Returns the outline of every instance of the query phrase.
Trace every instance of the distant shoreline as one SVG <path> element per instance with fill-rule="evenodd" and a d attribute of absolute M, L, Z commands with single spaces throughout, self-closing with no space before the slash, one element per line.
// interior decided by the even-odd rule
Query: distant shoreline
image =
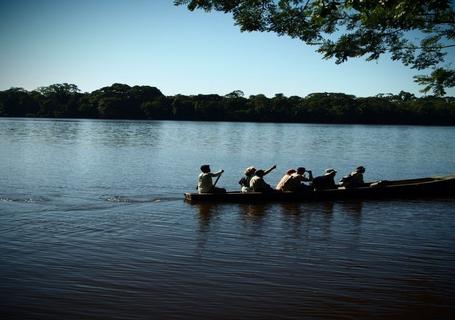
<path fill-rule="evenodd" d="M 356 126 L 354 125 L 363 126 L 411 126 L 434 127 L 451 127 L 455 126 L 455 124 L 424 124 L 402 123 L 341 123 L 307 122 L 284 122 L 262 121 L 241 121 L 219 120 L 186 120 L 164 119 L 132 119 L 124 118 L 126 119 L 111 118 L 72 118 L 40 117 L 28 116 L 18 117 L 0 116 L 0 120 L 5 119 L 28 120 L 26 119 L 35 120 L 46 120 L 69 121 L 87 120 L 119 122 L 123 121 L 140 122 L 169 121 L 186 122 L 217 123 L 228 123 L 273 124 L 289 124 L 296 125 L 294 124 L 311 125 L 337 125 Z"/>
<path fill-rule="evenodd" d="M 397 95 L 388 94 L 361 98 L 341 93 L 313 93 L 303 97 L 294 96 L 288 97 L 277 93 L 272 99 L 260 94 L 245 98 L 242 91 L 237 90 L 223 96 L 215 94 L 187 96 L 183 95 L 165 96 L 156 87 L 146 86 L 130 86 L 118 83 L 87 93 L 80 93 L 76 85 L 63 83 L 39 88 L 33 91 L 16 88 L 0 91 L 0 117 L 16 117 L 86 119 L 137 120 L 212 121 L 267 123 L 347 124 L 374 125 L 396 125 L 455 126 L 455 97 L 444 97 L 428 96 L 419 98 L 410 93 L 402 91 Z"/>

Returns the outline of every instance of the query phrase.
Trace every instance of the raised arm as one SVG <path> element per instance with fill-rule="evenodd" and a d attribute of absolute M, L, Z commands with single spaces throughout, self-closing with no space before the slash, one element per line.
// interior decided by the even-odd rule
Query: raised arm
<path fill-rule="evenodd" d="M 308 181 L 312 181 L 313 179 L 312 171 L 311 170 L 307 170 L 308 174 Z"/>
<path fill-rule="evenodd" d="M 276 165 L 273 165 L 272 167 L 264 171 L 264 175 L 266 175 L 276 168 Z"/>

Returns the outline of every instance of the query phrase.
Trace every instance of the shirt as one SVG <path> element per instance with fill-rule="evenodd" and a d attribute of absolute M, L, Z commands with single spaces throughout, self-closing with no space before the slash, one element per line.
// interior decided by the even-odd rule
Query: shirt
<path fill-rule="evenodd" d="M 364 184 L 363 173 L 355 171 L 350 174 L 351 179 L 350 183 L 351 182 L 350 186 L 361 186 Z"/>
<path fill-rule="evenodd" d="M 277 190 L 288 191 L 286 190 L 289 184 L 289 182 L 292 178 L 291 175 L 285 174 L 287 175 L 283 176 L 279 182 L 276 187 Z"/>
<path fill-rule="evenodd" d="M 285 175 L 280 181 L 277 186 L 276 189 L 284 191 L 299 191 L 301 188 L 301 182 L 308 181 L 310 180 L 303 175 L 303 174 L 294 173 L 290 175 Z"/>
<path fill-rule="evenodd" d="M 253 191 L 257 192 L 261 192 L 266 191 L 272 189 L 269 184 L 266 183 L 263 178 L 258 176 L 254 176 L 250 181 L 250 187 Z"/>
<path fill-rule="evenodd" d="M 250 181 L 252 177 L 252 176 L 245 175 L 245 176 L 240 179 L 239 184 L 243 187 L 247 187 L 248 189 L 250 185 Z"/>
<path fill-rule="evenodd" d="M 212 192 L 213 186 L 212 177 L 217 177 L 221 175 L 223 171 L 220 171 L 216 173 L 209 172 L 207 173 L 203 173 L 199 174 L 198 179 L 198 192 L 201 193 L 208 193 Z"/>
<path fill-rule="evenodd" d="M 323 175 L 325 176 L 320 176 L 313 179 L 313 185 L 315 188 L 316 189 L 337 189 L 338 186 L 336 185 L 334 180 L 334 176 L 328 175 Z"/>

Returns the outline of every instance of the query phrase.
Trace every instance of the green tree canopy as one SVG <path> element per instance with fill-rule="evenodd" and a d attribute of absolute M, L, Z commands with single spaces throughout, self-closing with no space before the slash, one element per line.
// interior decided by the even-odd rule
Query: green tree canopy
<path fill-rule="evenodd" d="M 80 94 L 79 88 L 74 84 L 63 83 L 61 84 L 54 84 L 47 86 L 40 87 L 35 91 L 40 95 L 39 97 L 41 104 L 40 114 L 44 116 L 52 116 L 59 117 L 70 116 L 68 117 L 76 116 Z"/>
<path fill-rule="evenodd" d="M 92 92 L 90 95 L 90 99 L 96 107 L 100 116 L 106 118 L 118 118 L 141 119 L 146 115 L 149 116 L 156 116 L 156 114 L 151 111 L 151 107 L 150 103 L 146 108 L 143 104 L 147 102 L 152 102 L 157 99 L 164 97 L 160 90 L 154 87 L 146 86 L 135 86 L 131 87 L 128 85 L 119 83 L 115 83 L 110 86 L 107 86 Z"/>
<path fill-rule="evenodd" d="M 415 81 L 424 86 L 422 92 L 432 91 L 437 95 L 445 95 L 445 88 L 455 86 L 455 70 L 449 66 L 443 65 L 449 48 L 455 47 L 455 15 L 452 0 L 381 0 L 377 1 L 361 0 L 174 0 L 175 5 L 187 5 L 189 10 L 202 9 L 209 11 L 214 10 L 232 14 L 236 24 L 243 31 L 273 32 L 299 39 L 310 45 L 318 46 L 317 50 L 326 59 L 334 58 L 337 64 L 344 62 L 351 58 L 365 56 L 367 60 L 375 60 L 387 53 L 392 60 L 399 60 L 405 65 L 418 70 L 434 70 L 427 76 L 416 76 Z"/>
<path fill-rule="evenodd" d="M 242 97 L 243 93 L 239 90 L 224 96 L 209 94 L 164 96 L 158 88 L 147 86 L 132 86 L 116 83 L 89 93 L 79 93 L 76 85 L 57 84 L 31 91 L 20 88 L 11 88 L 0 92 L 0 117 L 27 117 L 131 119 L 180 120 L 214 121 L 294 122 L 303 123 L 343 123 L 390 124 L 455 125 L 455 97 L 439 97 L 433 96 L 415 97 L 412 93 L 401 91 L 397 94 L 388 93 L 362 98 L 340 93 L 323 92 L 310 94 L 305 97 L 292 96 L 288 97 L 281 93 L 269 98 L 262 94 L 252 95 L 248 98 Z"/>
<path fill-rule="evenodd" d="M 37 100 L 28 92 L 22 88 L 12 88 L 0 92 L 0 115 L 7 116 L 21 116 L 38 113 L 39 109 L 39 105 Z"/>

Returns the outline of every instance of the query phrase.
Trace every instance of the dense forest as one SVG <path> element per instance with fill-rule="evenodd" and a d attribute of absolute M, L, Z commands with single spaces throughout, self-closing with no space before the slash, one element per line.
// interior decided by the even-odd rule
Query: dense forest
<path fill-rule="evenodd" d="M 389 94 L 379 94 L 373 97 L 358 97 L 341 93 L 313 93 L 303 97 L 295 96 L 287 97 L 282 94 L 276 94 L 272 99 L 260 94 L 245 98 L 243 92 L 238 90 L 222 96 L 216 94 L 187 96 L 183 95 L 165 96 L 157 87 L 145 86 L 132 86 L 117 83 L 88 93 L 81 93 L 76 85 L 64 83 L 41 87 L 32 91 L 16 88 L 0 91 L 0 116 L 7 117 L 91 118 L 96 119 L 146 119 L 169 120 L 224 121 L 282 122 L 317 123 L 399 124 L 446 125 L 455 125 L 455 97 L 439 97 L 431 96 L 417 97 L 410 93 L 402 91 L 397 95 Z"/>

